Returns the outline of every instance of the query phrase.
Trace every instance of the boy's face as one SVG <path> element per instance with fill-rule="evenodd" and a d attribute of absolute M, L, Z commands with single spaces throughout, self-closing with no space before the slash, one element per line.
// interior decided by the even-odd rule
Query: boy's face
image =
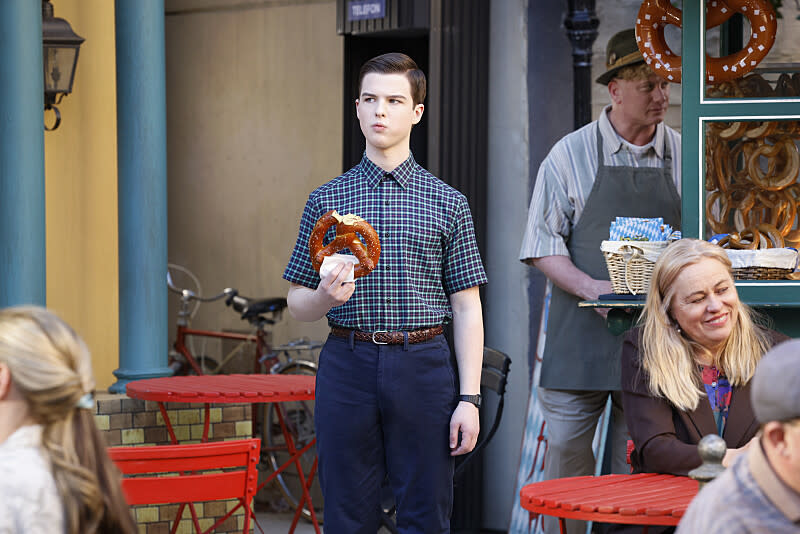
<path fill-rule="evenodd" d="M 362 132 L 366 139 L 367 147 L 382 150 L 388 150 L 408 143 L 412 126 L 420 122 L 424 108 L 423 104 L 414 105 L 409 81 L 405 74 L 384 74 L 371 72 L 364 76 L 359 97 L 356 101 L 356 110 Z"/>

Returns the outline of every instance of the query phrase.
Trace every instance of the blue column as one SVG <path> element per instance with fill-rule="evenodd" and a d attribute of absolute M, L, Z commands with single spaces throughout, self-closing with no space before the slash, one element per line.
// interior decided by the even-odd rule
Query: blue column
<path fill-rule="evenodd" d="M 42 42 L 41 3 L 28 0 L 3 0 L 0 4 L 0 307 L 26 303 L 44 305 L 46 300 L 44 152 Z"/>
<path fill-rule="evenodd" d="M 167 365 L 168 338 L 166 273 L 167 263 L 167 183 L 164 0 L 115 0 L 115 17 L 117 74 L 118 167 L 119 245 L 119 289 L 120 367 L 114 373 L 118 380 L 109 390 L 122 393 L 128 381 L 172 374 Z"/>

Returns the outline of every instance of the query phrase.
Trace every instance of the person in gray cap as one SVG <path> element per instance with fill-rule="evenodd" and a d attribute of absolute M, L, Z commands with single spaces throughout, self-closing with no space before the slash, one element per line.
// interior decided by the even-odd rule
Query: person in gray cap
<path fill-rule="evenodd" d="M 724 529 L 728 534 L 747 533 L 765 533 L 776 534 L 800 532 L 800 338 L 779 344 L 767 353 L 759 364 L 752 380 L 751 397 L 754 412 L 761 425 L 759 439 L 722 474 L 706 486 L 691 503 L 677 529 L 679 533 L 709 532 Z"/>
<path fill-rule="evenodd" d="M 633 28 L 616 33 L 607 43 L 605 72 L 595 81 L 607 87 L 611 102 L 597 120 L 559 139 L 539 168 L 529 210 L 528 220 L 519 258 L 528 265 L 535 266 L 547 276 L 552 291 L 547 318 L 545 346 L 537 397 L 544 419 L 548 443 L 544 471 L 545 479 L 594 474 L 595 461 L 591 441 L 610 394 L 613 408 L 612 438 L 607 446 L 613 452 L 612 471 L 618 473 L 630 472 L 625 459 L 627 439 L 620 394 L 620 337 L 611 334 L 605 324 L 606 309 L 578 308 L 578 302 L 613 292 L 599 244 L 609 236 L 610 223 L 616 216 L 661 217 L 676 230 L 680 225 L 681 135 L 663 123 L 669 100 L 670 84 L 650 70 L 638 49 Z M 558 532 L 557 520 L 545 517 L 545 532 Z M 585 523 L 569 520 L 569 532 L 585 532 Z"/>

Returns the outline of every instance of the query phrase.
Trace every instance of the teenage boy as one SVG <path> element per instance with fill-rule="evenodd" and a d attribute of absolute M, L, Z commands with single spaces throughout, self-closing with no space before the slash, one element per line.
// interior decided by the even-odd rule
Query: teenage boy
<path fill-rule="evenodd" d="M 479 430 L 480 382 L 484 331 L 478 287 L 487 281 L 476 244 L 472 220 L 466 197 L 418 166 L 409 150 L 411 128 L 423 118 L 426 77 L 409 56 L 391 52 L 366 61 L 360 72 L 356 111 L 366 142 L 365 154 L 358 165 L 312 192 L 305 206 L 295 247 L 283 277 L 290 282 L 288 305 L 293 318 L 311 322 L 326 316 L 332 330 L 321 352 L 316 385 L 315 425 L 326 534 L 374 534 L 380 525 L 380 486 L 387 475 L 397 506 L 397 528 L 404 533 L 448 533 L 452 501 L 453 457 L 473 450 Z M 308 240 L 316 220 L 329 210 L 360 216 L 374 227 L 381 241 L 381 257 L 374 271 L 354 282 L 346 282 L 354 267 L 345 263 L 323 278 L 311 266 Z M 454 371 L 442 325 L 452 321 L 458 375 Z"/>

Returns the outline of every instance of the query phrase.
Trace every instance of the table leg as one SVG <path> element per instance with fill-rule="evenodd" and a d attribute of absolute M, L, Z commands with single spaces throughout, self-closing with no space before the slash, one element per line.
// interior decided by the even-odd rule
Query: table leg
<path fill-rule="evenodd" d="M 181 503 L 179 507 L 171 530 L 171 534 L 175 534 L 178 528 L 185 506 L 188 504 L 195 528 L 195 532 L 201 532 L 196 512 L 193 503 Z M 159 402 L 158 405 L 168 431 L 172 444 L 179 444 L 166 409 L 163 402 Z M 210 416 L 209 403 L 205 403 L 205 421 L 204 432 L 202 441 L 207 442 L 209 424 Z"/>
<path fill-rule="evenodd" d="M 210 403 L 204 403 L 204 427 L 202 439 L 201 441 L 204 443 L 208 442 L 208 438 L 210 423 Z"/>
<path fill-rule="evenodd" d="M 165 407 L 163 402 L 158 402 L 159 408 L 168 431 L 168 433 L 173 444 L 178 444 L 178 441 L 176 437 L 168 415 Z"/>
<path fill-rule="evenodd" d="M 318 460 L 315 458 L 314 462 L 310 471 L 307 483 L 303 485 L 305 490 L 299 501 L 297 509 L 295 511 L 292 524 L 290 528 L 290 534 L 293 534 L 295 528 L 299 519 L 306 500 L 306 495 L 310 495 L 310 488 L 313 483 L 314 478 L 318 464 Z M 312 520 L 317 528 L 317 534 L 319 534 L 315 512 L 312 504 L 309 504 L 310 512 L 312 516 Z"/>
<path fill-rule="evenodd" d="M 298 507 L 295 512 L 295 516 L 289 534 L 293 534 L 295 528 L 304 503 L 307 501 L 313 526 L 317 534 L 321 533 L 309 490 L 316 466 L 316 458 L 310 473 L 310 480 L 307 484 L 299 458 L 301 456 L 295 447 L 293 439 L 286 426 L 281 409 L 279 407 L 276 411 L 286 445 L 287 449 L 295 464 L 303 494 L 302 498 L 299 500 Z M 314 443 L 315 443 L 315 439 L 304 448 L 304 450 Z"/>

